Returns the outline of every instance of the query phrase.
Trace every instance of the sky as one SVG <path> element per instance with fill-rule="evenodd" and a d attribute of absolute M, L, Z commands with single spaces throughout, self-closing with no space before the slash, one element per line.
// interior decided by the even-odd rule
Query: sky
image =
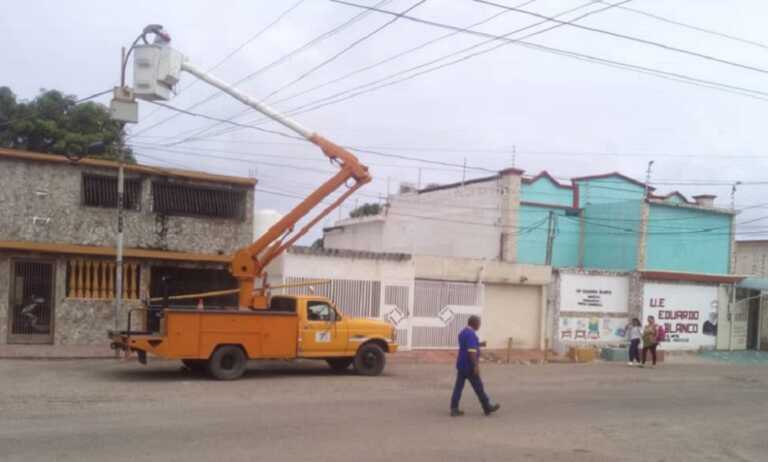
<path fill-rule="evenodd" d="M 286 112 L 304 106 L 311 110 L 294 115 L 300 123 L 336 142 L 386 154 L 428 160 L 424 162 L 355 151 L 371 171 L 375 180 L 348 200 L 341 212 L 396 192 L 400 183 L 445 183 L 482 176 L 514 165 L 532 175 L 544 170 L 561 179 L 617 171 L 643 181 L 649 161 L 654 161 L 650 180 L 660 194 L 676 190 L 688 195 L 716 193 L 718 205 L 729 206 L 733 182 L 741 181 L 736 193 L 737 223 L 768 216 L 765 195 L 768 190 L 768 138 L 763 136 L 768 97 L 768 30 L 764 26 L 768 4 L 755 0 L 640 0 L 603 2 L 582 0 L 490 0 L 530 12 L 511 11 L 471 0 L 349 0 L 401 13 L 425 20 L 463 29 L 486 20 L 471 30 L 498 37 L 525 27 L 511 39 L 542 31 L 515 44 L 408 20 L 324 0 L 111 2 L 27 0 L 6 5 L 0 23 L 5 45 L 0 56 L 0 85 L 8 85 L 22 100 L 34 97 L 43 87 L 82 97 L 111 88 L 119 81 L 120 48 L 129 45 L 147 23 L 163 23 L 177 48 L 193 63 L 230 83 L 241 81 L 237 88 Z M 142 163 L 258 178 L 255 207 L 285 212 L 335 171 L 314 146 L 276 134 L 214 122 L 141 102 L 139 124 L 130 127 L 128 141 Z M 185 74 L 170 105 L 227 120 L 244 111 L 244 105 Z M 561 50 L 665 72 L 668 78 L 563 55 Z M 454 59 L 491 48 L 498 48 L 392 85 L 376 86 L 446 63 L 437 59 L 455 52 Z M 759 238 L 768 227 L 768 219 L 738 226 L 743 238 Z M 251 112 L 231 120 L 285 132 L 283 128 Z M 589 16 L 556 28 L 536 14 L 569 22 L 591 11 Z M 725 92 L 701 81 L 748 89 Z M 700 80 L 694 85 L 669 78 L 672 74 Z M 109 95 L 96 100 L 108 104 Z M 418 66 L 395 77 L 387 76 Z"/>

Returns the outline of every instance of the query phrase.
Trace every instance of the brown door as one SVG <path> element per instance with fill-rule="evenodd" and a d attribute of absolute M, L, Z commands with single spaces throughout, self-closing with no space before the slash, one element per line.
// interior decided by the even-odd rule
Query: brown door
<path fill-rule="evenodd" d="M 9 326 L 8 343 L 53 343 L 54 277 L 54 263 L 34 261 L 15 261 L 11 283 L 11 310 L 9 318 Z"/>

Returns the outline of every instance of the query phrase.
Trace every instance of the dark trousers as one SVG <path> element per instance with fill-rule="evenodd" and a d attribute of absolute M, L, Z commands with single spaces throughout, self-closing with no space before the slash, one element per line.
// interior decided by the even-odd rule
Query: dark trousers
<path fill-rule="evenodd" d="M 656 366 L 657 356 L 657 348 L 658 344 L 651 344 L 653 345 L 649 345 L 643 346 L 642 353 L 642 363 L 645 364 L 646 362 L 647 356 L 647 352 L 650 351 L 652 356 L 652 364 Z"/>
<path fill-rule="evenodd" d="M 640 339 L 633 339 L 630 341 L 629 352 L 629 362 L 640 362 L 640 351 L 639 347 Z"/>
<path fill-rule="evenodd" d="M 490 406 L 490 400 L 486 393 L 485 394 L 483 383 L 479 375 L 475 375 L 472 371 L 466 371 L 458 369 L 457 371 L 456 380 L 453 391 L 451 401 L 451 409 L 458 409 L 465 382 L 468 380 L 472 386 L 484 410 L 488 409 Z"/>

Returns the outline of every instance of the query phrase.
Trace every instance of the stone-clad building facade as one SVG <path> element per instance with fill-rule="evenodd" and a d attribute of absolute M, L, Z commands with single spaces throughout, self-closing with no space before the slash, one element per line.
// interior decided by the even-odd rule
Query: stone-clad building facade
<path fill-rule="evenodd" d="M 114 326 L 115 255 L 117 186 L 118 163 L 93 159 L 72 160 L 59 156 L 4 149 L 0 149 L 0 356 L 85 356 L 109 354 L 105 332 Z M 212 175 L 196 172 L 129 164 L 125 169 L 124 282 L 124 307 L 118 318 L 123 326 L 128 311 L 141 306 L 140 299 L 160 294 L 160 277 L 169 276 L 172 292 L 192 292 L 236 287 L 226 268 L 231 254 L 252 241 L 254 179 Z M 206 303 L 230 304 L 232 299 L 223 298 Z"/>

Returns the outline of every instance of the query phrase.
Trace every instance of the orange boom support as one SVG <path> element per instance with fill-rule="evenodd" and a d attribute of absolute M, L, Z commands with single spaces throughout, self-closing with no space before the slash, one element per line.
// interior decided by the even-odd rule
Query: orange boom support
<path fill-rule="evenodd" d="M 310 141 L 317 145 L 330 160 L 342 167 L 339 172 L 320 186 L 280 220 L 271 227 L 251 245 L 238 251 L 232 258 L 230 271 L 240 284 L 239 305 L 244 308 L 263 309 L 267 308 L 266 284 L 254 291 L 254 280 L 259 279 L 264 280 L 264 271 L 267 265 L 305 234 L 316 224 L 342 203 L 349 196 L 372 179 L 366 167 L 349 151 L 316 134 L 311 136 Z M 346 183 L 350 178 L 356 182 L 345 191 L 342 195 L 313 218 L 298 231 L 293 231 L 295 224 L 313 210 L 319 203 Z"/>

